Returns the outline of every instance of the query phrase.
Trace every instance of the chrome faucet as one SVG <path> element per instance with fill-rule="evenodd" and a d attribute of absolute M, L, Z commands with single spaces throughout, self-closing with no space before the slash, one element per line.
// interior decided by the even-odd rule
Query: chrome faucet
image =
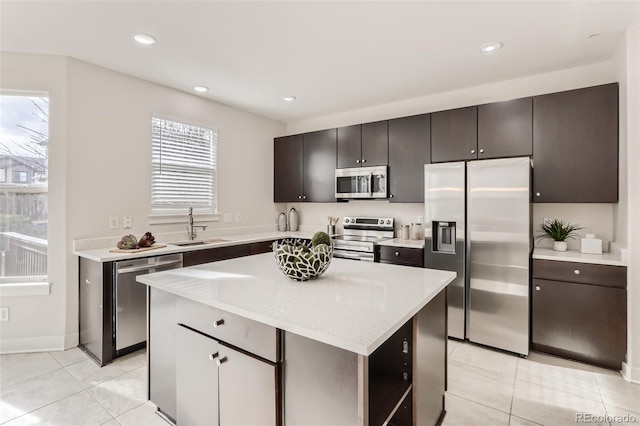
<path fill-rule="evenodd" d="M 190 240 L 195 240 L 197 236 L 196 229 L 197 228 L 201 228 L 203 231 L 206 230 L 207 225 L 194 225 L 193 212 L 193 207 L 189 207 L 188 219 L 187 228 L 188 236 Z"/>

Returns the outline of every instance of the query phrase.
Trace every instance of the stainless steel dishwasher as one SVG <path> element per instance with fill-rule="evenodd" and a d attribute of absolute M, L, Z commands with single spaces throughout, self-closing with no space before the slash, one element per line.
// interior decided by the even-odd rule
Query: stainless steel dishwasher
<path fill-rule="evenodd" d="M 130 348 L 142 345 L 146 342 L 147 300 L 146 286 L 136 281 L 136 276 L 145 274 L 173 269 L 182 267 L 183 263 L 182 254 L 167 255 L 123 261 L 118 261 L 114 263 L 114 321 L 114 342 L 116 355 L 120 355 L 120 351 L 125 351 Z"/>

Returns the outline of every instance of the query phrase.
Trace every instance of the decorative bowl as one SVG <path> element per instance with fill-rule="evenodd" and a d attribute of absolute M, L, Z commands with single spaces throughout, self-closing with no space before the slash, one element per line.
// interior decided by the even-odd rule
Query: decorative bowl
<path fill-rule="evenodd" d="M 326 271 L 330 264 L 333 253 L 333 245 L 325 245 L 323 244 L 313 248 L 310 240 L 298 238 L 288 238 L 273 242 L 273 251 L 277 266 L 286 276 L 297 281 L 305 281 L 317 278 Z"/>

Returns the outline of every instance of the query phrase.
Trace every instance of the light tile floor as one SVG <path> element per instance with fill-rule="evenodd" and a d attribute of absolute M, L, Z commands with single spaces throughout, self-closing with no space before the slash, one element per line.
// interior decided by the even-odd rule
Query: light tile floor
<path fill-rule="evenodd" d="M 584 413 L 584 423 L 597 424 L 623 424 L 612 420 L 628 418 L 626 423 L 640 424 L 640 385 L 626 383 L 618 373 L 535 353 L 526 359 L 466 343 L 449 341 L 449 387 L 446 397 L 447 414 L 443 425 L 489 425 L 546 425 L 551 426 L 576 425 L 576 414 Z M 146 352 L 141 351 L 125 356 L 102 368 L 97 367 L 81 350 L 75 348 L 64 352 L 0 355 L 0 423 L 4 426 L 30 425 L 73 426 L 103 425 L 108 426 L 167 426 L 165 422 L 154 414 L 156 407 L 146 400 Z"/>

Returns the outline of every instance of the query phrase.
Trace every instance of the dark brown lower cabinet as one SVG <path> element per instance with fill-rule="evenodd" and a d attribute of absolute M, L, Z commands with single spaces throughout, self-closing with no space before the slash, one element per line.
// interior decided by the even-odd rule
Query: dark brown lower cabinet
<path fill-rule="evenodd" d="M 424 249 L 404 247 L 380 246 L 379 259 L 380 263 L 384 263 L 418 267 L 423 267 L 424 259 Z"/>
<path fill-rule="evenodd" d="M 536 278 L 536 275 L 549 275 L 550 271 L 558 273 L 554 268 L 567 268 L 571 275 L 578 276 L 584 281 L 584 272 L 579 265 L 566 262 L 544 261 L 534 260 L 532 300 L 532 349 L 538 351 L 618 370 L 625 359 L 626 349 L 626 289 L 619 286 L 616 279 L 609 281 L 603 280 L 597 284 L 593 284 Z M 589 269 L 610 268 L 622 268 L 600 265 L 587 265 Z"/>
<path fill-rule="evenodd" d="M 225 260 L 257 254 L 265 253 L 271 251 L 271 246 L 274 241 L 265 241 L 246 244 L 242 244 L 230 246 L 209 248 L 191 251 L 183 253 L 183 266 L 186 267 L 206 263 Z"/>

